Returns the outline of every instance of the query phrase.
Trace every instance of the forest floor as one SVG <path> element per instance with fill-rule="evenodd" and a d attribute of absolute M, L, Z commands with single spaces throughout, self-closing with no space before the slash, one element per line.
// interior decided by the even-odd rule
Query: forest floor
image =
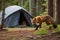
<path fill-rule="evenodd" d="M 60 40 L 60 32 L 53 33 L 44 35 L 35 35 L 34 32 L 34 28 L 12 28 L 7 30 L 3 31 L 5 30 L 1 31 L 0 32 L 0 40 Z"/>

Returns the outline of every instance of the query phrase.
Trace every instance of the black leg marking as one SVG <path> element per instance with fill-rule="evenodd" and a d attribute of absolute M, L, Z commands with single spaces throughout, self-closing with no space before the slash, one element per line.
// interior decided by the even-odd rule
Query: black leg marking
<path fill-rule="evenodd" d="M 41 22 L 36 28 L 35 30 L 38 30 L 38 27 L 42 28 L 41 27 Z"/>

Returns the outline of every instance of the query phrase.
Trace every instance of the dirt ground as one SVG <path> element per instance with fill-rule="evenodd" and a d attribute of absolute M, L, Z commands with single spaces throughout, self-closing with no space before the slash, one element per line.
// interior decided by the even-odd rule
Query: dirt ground
<path fill-rule="evenodd" d="M 9 30 L 4 31 L 0 31 L 0 40 L 60 40 L 60 32 L 50 34 L 44 35 L 35 35 L 34 32 L 34 27 L 33 29 L 29 29 L 25 28 L 26 29 L 12 29 L 8 31 Z"/>

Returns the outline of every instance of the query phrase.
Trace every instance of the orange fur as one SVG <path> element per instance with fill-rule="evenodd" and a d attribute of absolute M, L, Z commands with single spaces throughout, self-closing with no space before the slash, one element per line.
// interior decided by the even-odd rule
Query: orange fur
<path fill-rule="evenodd" d="M 37 16 L 32 19 L 32 24 L 39 23 L 38 27 L 35 29 L 37 30 L 39 26 L 41 27 L 42 22 L 46 22 L 47 25 L 52 24 L 54 25 L 52 26 L 56 26 L 55 23 L 55 22 L 52 18 L 51 16 L 47 15 L 43 16 Z"/>
<path fill-rule="evenodd" d="M 47 16 L 37 16 L 32 19 L 32 23 L 35 24 L 33 23 L 38 23 L 45 22 L 50 23 L 52 22 L 48 20 L 50 20 L 50 16 L 46 15 Z"/>

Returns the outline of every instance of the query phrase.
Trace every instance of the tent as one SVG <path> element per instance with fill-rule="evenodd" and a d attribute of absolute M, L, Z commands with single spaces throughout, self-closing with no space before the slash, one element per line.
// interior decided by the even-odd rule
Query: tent
<path fill-rule="evenodd" d="M 32 16 L 23 8 L 19 6 L 15 5 L 14 6 L 10 6 L 6 8 L 5 9 L 5 13 L 4 22 L 4 26 L 9 27 L 13 27 L 21 25 L 24 25 L 22 24 L 24 21 L 25 25 L 30 26 L 32 26 L 31 20 Z M 2 14 L 2 10 L 0 13 L 0 23 L 1 25 Z"/>

